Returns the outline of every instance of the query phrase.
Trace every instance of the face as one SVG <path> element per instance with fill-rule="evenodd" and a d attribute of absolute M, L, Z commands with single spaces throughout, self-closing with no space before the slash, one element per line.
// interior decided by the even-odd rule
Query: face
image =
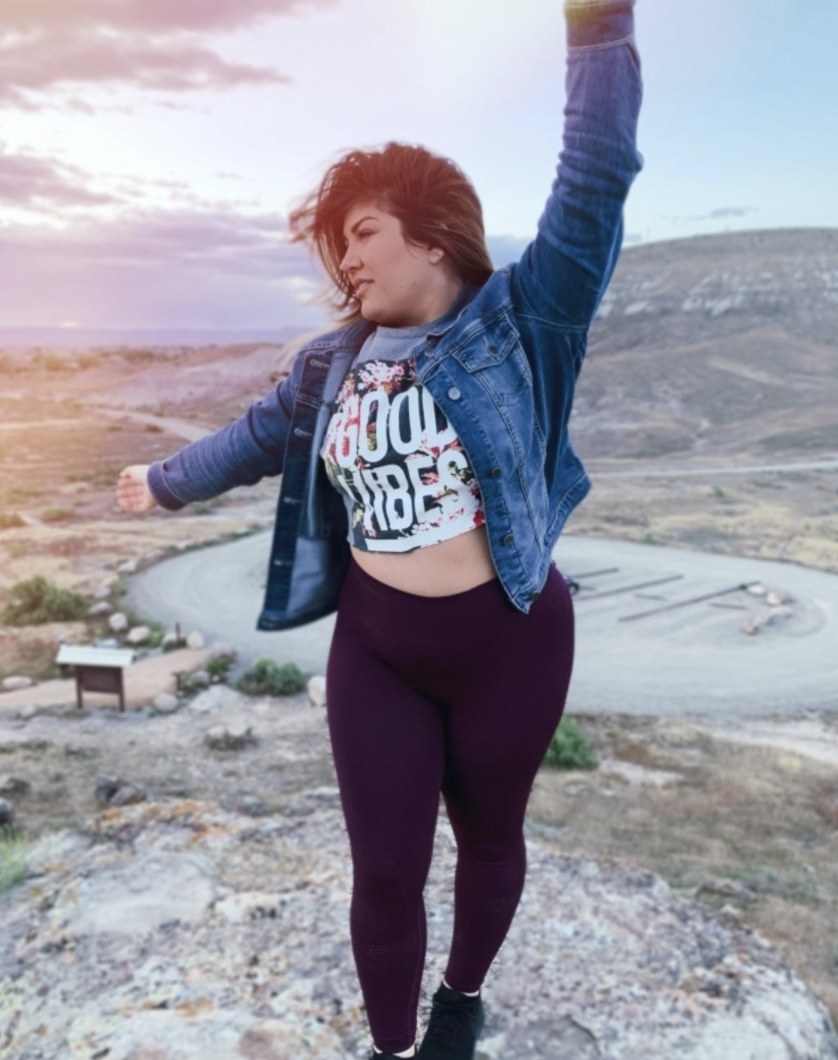
<path fill-rule="evenodd" d="M 444 253 L 441 249 L 415 246 L 405 241 L 400 220 L 372 202 L 363 202 L 351 207 L 344 220 L 343 233 L 347 248 L 339 267 L 349 280 L 359 301 L 362 316 L 376 323 L 392 327 L 410 326 L 430 322 L 445 312 L 448 289 L 441 265 Z"/>

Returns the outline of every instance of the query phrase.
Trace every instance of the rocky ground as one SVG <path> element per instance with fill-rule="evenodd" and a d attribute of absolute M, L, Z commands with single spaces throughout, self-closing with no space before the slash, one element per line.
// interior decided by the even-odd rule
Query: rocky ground
<path fill-rule="evenodd" d="M 32 786 L 15 800 L 34 838 L 26 877 L 0 899 L 5 928 L 0 949 L 0 1051 L 11 1060 L 94 1060 L 229 1060 L 236 1055 L 271 1060 L 361 1060 L 368 1043 L 345 929 L 350 891 L 348 852 L 329 758 L 323 711 L 305 698 L 254 699 L 214 686 L 171 715 L 141 711 L 52 712 L 3 721 L 1 759 Z M 764 937 L 740 923 L 742 905 L 762 899 L 741 883 L 694 877 L 689 898 L 676 893 L 661 877 L 625 861 L 572 852 L 585 830 L 572 827 L 583 803 L 623 806 L 627 823 L 636 818 L 632 783 L 610 766 L 598 774 L 541 774 L 528 833 L 529 877 L 520 913 L 486 986 L 487 1024 L 478 1059 L 615 1060 L 831 1060 L 838 1057 L 838 1039 L 823 1006 Z M 450 937 L 453 839 L 443 816 L 428 893 L 430 939 L 421 1010 L 424 1022 Z M 701 887 L 720 901 L 719 910 L 694 899 Z M 123 806 L 105 805 L 121 786 Z M 680 781 L 673 771 L 652 791 Z M 683 731 L 682 746 L 700 738 Z"/>

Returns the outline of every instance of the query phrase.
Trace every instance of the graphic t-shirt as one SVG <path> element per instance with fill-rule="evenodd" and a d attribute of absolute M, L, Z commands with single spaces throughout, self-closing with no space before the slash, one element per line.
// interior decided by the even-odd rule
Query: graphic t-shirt
<path fill-rule="evenodd" d="M 420 328 L 378 329 L 367 341 L 344 380 L 336 399 L 321 451 L 329 481 L 346 496 L 349 519 L 349 543 L 364 551 L 403 552 L 449 539 L 485 524 L 481 493 L 465 451 L 444 414 L 417 379 L 414 359 L 407 352 L 429 325 Z"/>

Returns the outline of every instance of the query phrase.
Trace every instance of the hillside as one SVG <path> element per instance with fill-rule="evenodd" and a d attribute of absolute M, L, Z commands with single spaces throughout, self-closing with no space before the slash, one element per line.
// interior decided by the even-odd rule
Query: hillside
<path fill-rule="evenodd" d="M 587 458 L 646 460 L 677 455 L 680 461 L 724 456 L 765 461 L 827 453 L 838 449 L 838 420 L 834 412 L 838 399 L 838 229 L 808 229 L 733 233 L 639 246 L 625 250 L 591 333 L 588 360 L 580 382 L 575 408 L 574 441 Z"/>

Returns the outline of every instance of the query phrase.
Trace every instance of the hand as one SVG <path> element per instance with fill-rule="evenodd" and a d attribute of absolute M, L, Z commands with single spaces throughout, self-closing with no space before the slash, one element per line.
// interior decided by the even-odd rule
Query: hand
<path fill-rule="evenodd" d="M 120 473 L 116 488 L 116 500 L 120 507 L 127 511 L 140 513 L 147 512 L 156 507 L 157 503 L 148 486 L 148 465 L 134 465 L 126 468 Z"/>

